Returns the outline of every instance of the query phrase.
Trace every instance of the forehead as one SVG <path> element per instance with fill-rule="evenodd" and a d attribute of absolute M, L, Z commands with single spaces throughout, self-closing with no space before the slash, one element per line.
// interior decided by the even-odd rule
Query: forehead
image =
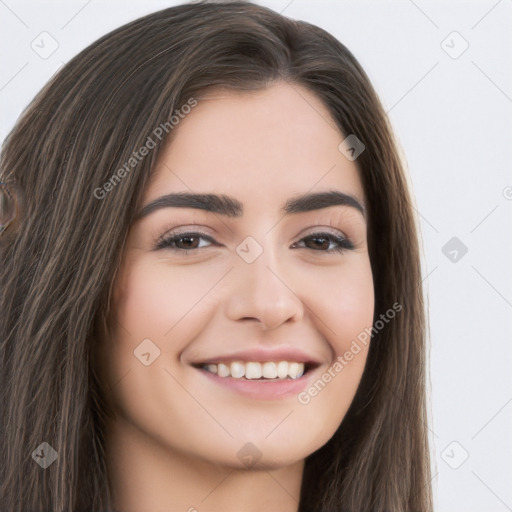
<path fill-rule="evenodd" d="M 145 201 L 152 201 L 163 193 L 173 191 L 220 193 L 235 196 L 245 204 L 269 208 L 293 195 L 335 189 L 348 193 L 364 202 L 364 195 L 356 163 L 347 159 L 337 148 L 345 137 L 337 127 L 329 111 L 319 98 L 302 86 L 280 82 L 265 89 L 249 92 L 238 92 L 227 90 L 211 90 L 198 99 L 198 104 L 174 127 L 172 141 L 164 150 L 155 169 L 155 175 L 145 195 Z"/>

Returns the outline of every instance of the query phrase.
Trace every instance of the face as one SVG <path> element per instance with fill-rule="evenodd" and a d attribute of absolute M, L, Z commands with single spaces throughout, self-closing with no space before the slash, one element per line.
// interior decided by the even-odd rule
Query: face
<path fill-rule="evenodd" d="M 345 138 L 320 100 L 305 88 L 279 83 L 251 94 L 217 90 L 208 93 L 174 129 L 173 139 L 160 158 L 153 179 L 143 198 L 144 214 L 132 225 L 114 291 L 112 326 L 114 337 L 105 344 L 106 374 L 119 417 L 172 453 L 234 467 L 242 467 L 252 460 L 271 468 L 298 462 L 326 443 L 338 428 L 354 396 L 365 365 L 368 347 L 360 344 L 357 354 L 352 348 L 357 335 L 373 324 L 374 290 L 367 245 L 367 227 L 364 214 L 365 199 L 356 163 L 346 158 L 337 148 Z M 201 202 L 184 194 L 209 194 Z M 153 201 L 172 194 L 183 195 L 158 202 Z"/>

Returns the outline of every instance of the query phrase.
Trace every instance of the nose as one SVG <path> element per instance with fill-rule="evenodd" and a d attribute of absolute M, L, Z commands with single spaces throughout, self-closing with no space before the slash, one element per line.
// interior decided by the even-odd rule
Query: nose
<path fill-rule="evenodd" d="M 300 321 L 304 314 L 304 304 L 286 278 L 286 272 L 282 265 L 277 265 L 275 257 L 271 255 L 269 250 L 265 250 L 255 262 L 249 264 L 242 260 L 238 261 L 231 277 L 233 285 L 228 289 L 229 297 L 227 302 L 226 313 L 229 319 L 234 321 L 247 320 L 253 320 L 259 322 L 263 330 L 272 330 L 287 322 L 291 323 Z"/>

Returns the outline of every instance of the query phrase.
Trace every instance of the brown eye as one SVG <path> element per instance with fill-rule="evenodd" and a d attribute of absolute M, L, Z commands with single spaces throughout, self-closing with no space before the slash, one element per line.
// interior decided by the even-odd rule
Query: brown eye
<path fill-rule="evenodd" d="M 204 245 L 200 245 L 200 239 L 207 240 L 213 245 L 218 245 L 211 237 L 205 234 L 197 232 L 191 232 L 185 233 L 176 234 L 164 237 L 155 244 L 155 249 L 169 249 L 184 252 L 200 249 L 208 246 L 208 244 Z"/>
<path fill-rule="evenodd" d="M 329 253 L 334 252 L 342 252 L 342 251 L 354 249 L 354 246 L 348 238 L 341 236 L 337 236 L 330 233 L 314 233 L 303 238 L 300 242 L 304 242 L 305 248 L 311 249 L 316 251 Z M 333 244 L 334 248 L 328 248 Z"/>

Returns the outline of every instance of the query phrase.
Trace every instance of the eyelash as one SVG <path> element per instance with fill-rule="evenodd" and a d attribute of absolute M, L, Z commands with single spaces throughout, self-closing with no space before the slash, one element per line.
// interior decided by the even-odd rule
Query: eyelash
<path fill-rule="evenodd" d="M 189 249 L 185 249 L 173 247 L 172 245 L 183 238 L 203 238 L 208 240 L 215 245 L 220 245 L 215 242 L 213 238 L 204 233 L 198 232 L 186 232 L 173 235 L 164 235 L 157 241 L 154 247 L 155 250 L 165 249 L 186 254 L 191 252 L 200 250 L 206 248 L 204 247 Z M 354 245 L 348 237 L 339 236 L 326 232 L 315 232 L 303 237 L 299 242 L 309 239 L 319 238 L 322 239 L 326 239 L 330 242 L 338 243 L 340 247 L 328 250 L 320 250 L 310 249 L 316 252 L 333 253 L 341 253 L 347 250 L 354 250 Z"/>

